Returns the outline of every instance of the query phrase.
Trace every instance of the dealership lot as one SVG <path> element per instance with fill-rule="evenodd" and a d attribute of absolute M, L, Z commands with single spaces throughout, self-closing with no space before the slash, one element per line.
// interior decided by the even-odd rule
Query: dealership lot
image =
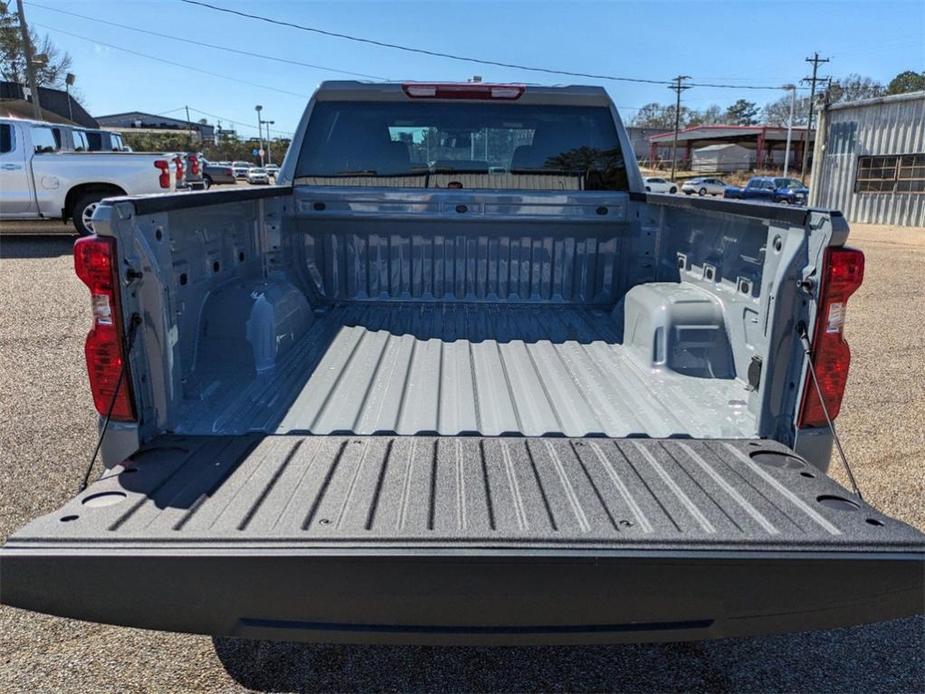
<path fill-rule="evenodd" d="M 430 648 L 307 646 L 219 641 L 217 658 L 210 639 L 88 624 L 0 607 L 0 691 L 52 689 L 75 691 L 213 690 L 222 688 L 358 690 L 362 689 L 433 690 L 588 689 L 858 691 L 922 690 L 925 685 L 925 660 L 921 654 L 925 618 L 836 631 L 704 643 L 580 648 Z M 89 320 L 87 292 L 73 274 L 69 237 L 27 236 L 0 237 L 0 380 L 2 388 L 0 431 L 0 538 L 36 515 L 51 511 L 74 493 L 95 440 L 95 417 L 84 373 L 82 346 Z M 866 283 L 849 304 L 847 334 L 853 354 L 852 375 L 838 426 L 865 497 L 885 512 L 925 530 L 923 451 L 925 447 L 925 332 L 916 321 L 925 311 L 920 279 L 925 273 L 925 231 L 919 228 L 857 226 L 851 240 L 868 254 Z M 836 462 L 833 476 L 845 482 Z"/>

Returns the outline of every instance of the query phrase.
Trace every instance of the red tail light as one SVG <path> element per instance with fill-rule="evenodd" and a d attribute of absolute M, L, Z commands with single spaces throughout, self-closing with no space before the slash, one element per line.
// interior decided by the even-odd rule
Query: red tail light
<path fill-rule="evenodd" d="M 93 314 L 93 325 L 85 342 L 85 353 L 91 390 L 97 411 L 105 416 L 112 404 L 112 420 L 135 421 L 135 414 L 129 386 L 130 379 L 127 370 L 120 383 L 120 377 L 125 359 L 122 337 L 122 325 L 119 302 L 115 239 L 108 237 L 89 236 L 76 240 L 74 247 L 75 273 L 90 289 Z"/>
<path fill-rule="evenodd" d="M 843 329 L 847 300 L 862 285 L 864 269 L 864 255 L 860 250 L 847 248 L 831 248 L 826 251 L 820 289 L 819 302 L 812 346 L 814 369 L 829 417 L 833 419 L 838 415 L 848 376 L 850 361 L 850 349 L 843 337 Z M 798 425 L 802 427 L 824 426 L 827 421 L 811 375 L 807 375 Z"/>
<path fill-rule="evenodd" d="M 402 88 L 406 95 L 413 98 L 458 99 L 483 100 L 516 100 L 525 92 L 525 85 L 509 84 L 466 83 L 451 84 L 405 83 Z"/>
<path fill-rule="evenodd" d="M 169 189 L 170 187 L 170 182 L 169 163 L 165 160 L 156 160 L 153 165 L 160 170 L 159 181 L 160 188 Z"/>
<path fill-rule="evenodd" d="M 175 168 L 176 181 L 178 185 L 181 183 L 184 177 L 184 171 L 183 158 L 179 156 L 174 158 Z"/>
<path fill-rule="evenodd" d="M 188 157 L 189 169 L 190 175 L 194 176 L 198 176 L 200 169 L 198 157 L 195 155 L 191 155 Z"/>

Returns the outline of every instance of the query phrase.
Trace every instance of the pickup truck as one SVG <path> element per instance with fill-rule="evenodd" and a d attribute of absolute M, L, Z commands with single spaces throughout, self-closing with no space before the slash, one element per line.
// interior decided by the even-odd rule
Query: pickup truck
<path fill-rule="evenodd" d="M 144 153 L 75 151 L 70 140 L 78 131 L 72 128 L 36 121 L 2 118 L 0 122 L 0 222 L 12 220 L 71 219 L 78 233 L 84 236 L 93 232 L 92 215 L 105 197 L 173 192 L 183 185 L 185 160 L 180 156 Z"/>
<path fill-rule="evenodd" d="M 75 270 L 91 291 L 94 322 L 85 344 L 90 386 L 101 419 L 104 474 L 60 508 L 15 531 L 0 551 L 0 601 L 20 608 L 98 622 L 205 634 L 306 641 L 501 644 L 689 640 L 833 627 L 903 617 L 924 610 L 925 535 L 876 509 L 826 475 L 851 355 L 842 333 L 848 299 L 863 281 L 864 254 L 847 246 L 848 227 L 839 212 L 646 193 L 618 112 L 603 88 L 518 85 L 326 82 L 309 102 L 275 186 L 105 200 L 93 216 L 96 234 L 75 243 Z"/>
<path fill-rule="evenodd" d="M 798 205 L 807 205 L 809 190 L 797 179 L 778 177 L 757 176 L 750 179 L 744 189 L 736 186 L 726 186 L 724 193 L 724 198 L 762 200 L 777 203 L 784 203 Z"/>

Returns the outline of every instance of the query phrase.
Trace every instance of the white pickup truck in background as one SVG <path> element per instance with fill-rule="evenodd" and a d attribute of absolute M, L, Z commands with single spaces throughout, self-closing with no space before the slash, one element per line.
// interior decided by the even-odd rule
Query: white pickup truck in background
<path fill-rule="evenodd" d="M 101 200 L 108 197 L 173 192 L 184 185 L 184 169 L 191 167 L 181 156 L 155 153 L 69 151 L 60 132 L 62 127 L 36 121 L 9 119 L 0 119 L 0 220 L 72 219 L 75 229 L 82 235 L 92 233 L 92 215 Z"/>

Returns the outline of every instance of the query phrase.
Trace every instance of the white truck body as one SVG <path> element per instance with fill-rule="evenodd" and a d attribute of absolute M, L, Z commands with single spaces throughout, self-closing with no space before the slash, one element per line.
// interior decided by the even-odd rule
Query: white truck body
<path fill-rule="evenodd" d="M 170 155 L 148 153 L 67 151 L 66 138 L 55 138 L 52 124 L 16 119 L 0 119 L 0 128 L 4 131 L 0 154 L 0 220 L 73 219 L 77 230 L 82 233 L 90 230 L 87 224 L 96 206 L 105 197 L 175 192 L 177 188 L 176 164 Z M 162 178 L 165 165 L 168 175 Z M 163 162 L 160 169 L 155 162 Z"/>

